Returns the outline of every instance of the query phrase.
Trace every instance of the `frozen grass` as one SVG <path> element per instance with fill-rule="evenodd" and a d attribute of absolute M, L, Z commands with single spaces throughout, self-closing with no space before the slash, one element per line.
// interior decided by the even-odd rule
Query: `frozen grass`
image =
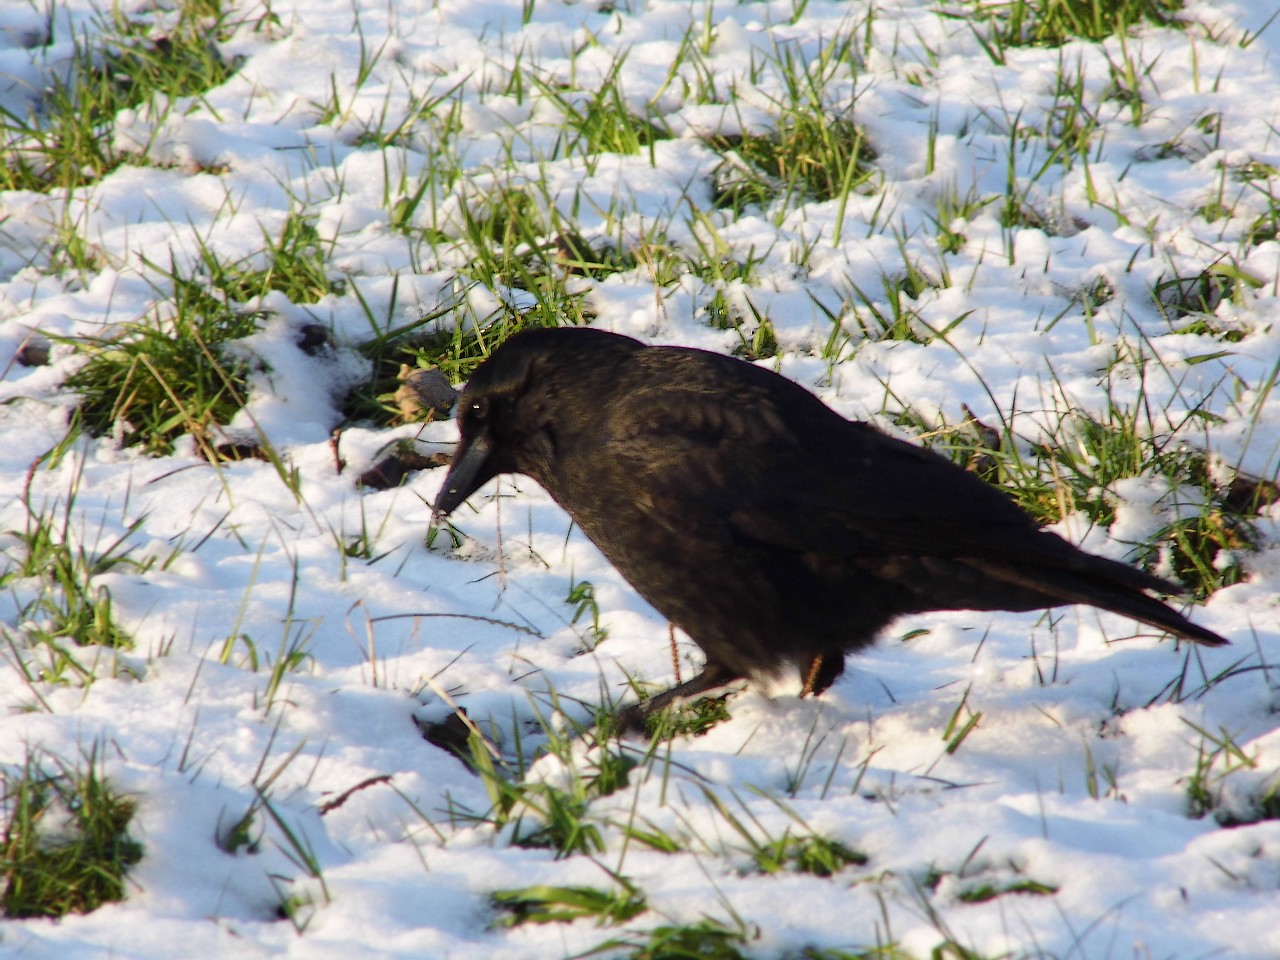
<path fill-rule="evenodd" d="M 566 4 L 538 1 L 390 6 L 224 0 L 32 3 L 0 13 L 0 343 L 5 351 L 1 488 L 4 901 L 9 920 L 4 939 L 30 957 L 284 955 L 704 958 L 939 958 L 1271 955 L 1280 871 L 1276 524 L 1280 355 L 1280 161 L 1275 26 L 1254 13 L 1162 0 L 926 3 Z M 439 528 L 427 516 L 438 470 L 373 482 L 438 459 L 454 433 L 438 415 L 406 424 L 405 365 L 459 382 L 516 329 L 580 323 L 733 353 L 793 376 L 838 408 L 954 457 L 1084 546 L 1177 579 L 1233 647 L 1206 652 L 1136 641 L 1126 621 L 1070 609 L 1037 616 L 945 614 L 902 621 L 819 704 L 749 692 L 657 718 L 647 743 L 617 740 L 607 720 L 618 702 L 666 688 L 692 656 L 529 482 L 503 483 Z"/>

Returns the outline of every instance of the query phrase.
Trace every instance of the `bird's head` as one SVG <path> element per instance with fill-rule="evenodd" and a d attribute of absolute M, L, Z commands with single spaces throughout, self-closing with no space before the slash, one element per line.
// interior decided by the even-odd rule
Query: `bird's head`
<path fill-rule="evenodd" d="M 590 403 L 581 402 L 592 394 L 591 382 L 607 364 L 610 353 L 641 348 L 639 341 L 587 328 L 532 329 L 515 335 L 499 346 L 473 374 L 457 403 L 460 440 L 433 509 L 436 518 L 446 516 L 491 479 L 502 473 L 524 473 L 544 483 L 555 459 L 557 430 L 572 430 L 578 426 L 577 419 L 595 413 Z"/>
<path fill-rule="evenodd" d="M 477 369 L 459 398 L 456 407 L 460 438 L 450 467 L 433 508 L 436 517 L 445 517 L 487 482 L 501 473 L 518 471 L 515 455 L 516 438 L 511 435 L 511 428 L 515 426 L 517 405 L 524 391 L 533 357 L 522 351 L 509 351 L 501 349 Z"/>

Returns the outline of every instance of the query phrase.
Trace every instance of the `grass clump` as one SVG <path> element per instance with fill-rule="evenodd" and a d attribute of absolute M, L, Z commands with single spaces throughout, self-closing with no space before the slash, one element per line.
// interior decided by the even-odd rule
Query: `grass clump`
<path fill-rule="evenodd" d="M 594 919 L 597 926 L 609 926 L 627 922 L 646 911 L 645 897 L 633 885 L 620 878 L 620 888 L 606 891 L 584 886 L 560 886 L 542 885 L 495 891 L 491 896 L 493 903 L 503 914 L 498 921 L 498 926 L 513 927 L 528 923 L 571 922 L 581 919 Z"/>
<path fill-rule="evenodd" d="M 848 119 L 798 109 L 785 115 L 776 132 L 770 135 L 748 134 L 741 137 L 712 137 L 709 145 L 727 153 L 719 169 L 714 190 L 714 206 L 740 215 L 751 207 L 766 207 L 780 199 L 785 209 L 792 198 L 821 201 L 838 199 L 865 187 L 873 177 L 876 154 L 862 130 Z"/>
<path fill-rule="evenodd" d="M 781 800 L 762 794 L 798 825 L 803 832 L 795 835 L 789 827 L 777 836 L 772 836 L 749 806 L 735 793 L 734 798 L 744 816 L 736 814 L 719 795 L 705 786 L 701 786 L 702 793 L 710 806 L 744 844 L 756 871 L 766 874 L 787 872 L 804 873 L 820 877 L 830 877 L 846 867 L 864 865 L 869 861 L 866 856 L 833 839 L 816 834 L 799 815 Z"/>
<path fill-rule="evenodd" d="M 1005 3 L 992 4 L 974 0 L 971 13 L 963 16 L 984 26 L 985 32 L 974 29 L 989 56 L 997 63 L 1005 63 L 1005 49 L 1031 46 L 1058 47 L 1076 39 L 1097 42 L 1113 36 L 1124 36 L 1133 27 L 1145 22 L 1163 26 L 1174 25 L 1183 6 L 1182 0 L 1011 0 Z"/>
<path fill-rule="evenodd" d="M 1238 343 L 1247 337 L 1247 330 L 1229 324 L 1217 316 L 1218 308 L 1225 302 L 1240 303 L 1246 290 L 1261 287 L 1260 281 L 1231 264 L 1217 263 L 1195 275 L 1162 277 L 1152 288 L 1152 299 L 1161 316 L 1169 325 L 1173 333 L 1210 336 L 1224 343 Z"/>
<path fill-rule="evenodd" d="M 752 303 L 744 290 L 755 280 L 756 260 L 750 255 L 745 262 L 728 258 L 728 250 L 724 251 L 726 259 L 720 260 L 706 255 L 708 251 L 704 249 L 703 255 L 687 264 L 689 274 L 707 283 L 708 297 L 698 311 L 699 318 L 715 329 L 734 331 L 739 340 L 732 350 L 733 355 L 753 361 L 774 356 L 780 351 L 773 321 Z M 731 285 L 738 288 L 739 296 L 731 295 Z"/>
<path fill-rule="evenodd" d="M 1028 878 L 1022 877 L 1006 882 L 988 880 L 965 883 L 965 864 L 959 872 L 953 875 L 946 871 L 931 868 L 923 880 L 923 887 L 930 891 L 936 891 L 946 877 L 952 876 L 964 886 L 953 894 L 957 901 L 967 904 L 975 904 L 986 903 L 1003 896 L 1013 894 L 1037 896 L 1054 896 L 1058 891 L 1057 887 Z M 1016 874 L 1021 872 L 1011 864 Z"/>
<path fill-rule="evenodd" d="M 539 716 L 539 728 L 548 736 L 543 751 L 561 759 L 565 775 L 559 784 L 526 777 L 527 769 L 523 754 L 518 748 L 515 762 L 506 760 L 474 727 L 469 733 L 466 749 L 458 753 L 483 782 L 491 804 L 489 811 L 481 816 L 461 810 L 461 819 L 467 822 L 487 822 L 496 829 L 510 831 L 511 842 L 520 847 L 552 849 L 558 857 L 602 853 L 607 847 L 599 824 L 590 819 L 590 803 L 597 798 L 607 796 L 628 785 L 631 772 L 639 761 L 612 747 L 608 733 L 597 726 L 592 733 L 595 745 L 585 769 L 580 767 L 574 751 L 575 735 L 558 732 Z"/>
<path fill-rule="evenodd" d="M 76 658 L 62 643 L 68 639 L 78 647 L 98 646 L 115 650 L 133 649 L 133 638 L 115 622 L 111 593 L 104 588 L 96 588 L 68 576 L 56 582 L 59 589 L 42 592 L 37 601 L 24 609 L 23 614 L 28 620 L 24 631 L 31 646 L 46 648 L 53 658 L 50 668 L 39 671 L 41 679 L 58 683 L 67 676 L 67 668 L 87 679 L 93 674 L 77 662 Z"/>
<path fill-rule="evenodd" d="M 769 874 L 784 872 L 804 873 L 819 877 L 830 877 L 850 865 L 860 866 L 867 864 L 867 857 L 832 839 L 816 835 L 795 836 L 788 832 L 761 845 L 753 853 L 760 872 Z"/>
<path fill-rule="evenodd" d="M 574 247 L 561 237 L 546 238 L 534 201 L 518 191 L 507 191 L 481 201 L 481 211 L 464 211 L 464 235 L 457 241 L 468 252 L 468 264 L 459 270 L 452 297 L 438 308 L 401 327 L 378 329 L 359 349 L 374 365 L 373 377 L 348 397 L 343 410 L 347 421 L 395 422 L 402 413 L 393 401 L 401 382 L 403 368 L 437 370 L 447 383 L 461 383 L 507 338 L 525 328 L 585 325 L 591 318 L 584 305 L 586 289 L 574 284 L 573 272 L 583 272 L 596 255 L 579 239 Z M 474 304 L 497 301 L 497 307 L 483 313 Z M 566 250 L 570 263 L 558 258 Z"/>
<path fill-rule="evenodd" d="M 776 118 L 773 131 L 747 130 L 703 137 L 710 147 L 724 155 L 713 185 L 715 207 L 739 215 L 751 208 L 772 208 L 780 218 L 798 203 L 837 201 L 837 224 L 844 220 L 844 208 L 850 194 L 870 192 L 876 154 L 863 130 L 853 119 L 853 103 L 858 95 L 849 86 L 854 66 L 860 62 L 859 47 L 862 37 L 852 26 L 827 40 L 814 58 L 807 58 L 788 45 L 779 44 L 748 72 L 754 83 L 776 92 L 770 94 Z M 840 244 L 839 225 L 832 242 Z"/>
<path fill-rule="evenodd" d="M 136 809 L 136 802 L 115 792 L 102 776 L 95 750 L 80 770 L 58 760 L 30 756 L 16 772 L 1 773 L 5 822 L 0 860 L 5 886 L 0 905 L 8 918 L 56 917 L 93 911 L 105 903 L 124 900 L 126 871 L 142 859 L 142 846 L 127 833 Z"/>
<path fill-rule="evenodd" d="M 580 957 L 587 957 L 605 954 L 623 957 L 627 960 L 746 960 L 747 954 L 743 951 L 750 939 L 745 929 L 740 923 L 734 928 L 712 918 L 706 918 L 697 923 L 680 925 L 662 925 L 648 931 L 609 940 Z"/>
<path fill-rule="evenodd" d="M 862 339 L 877 341 L 903 341 L 926 344 L 945 336 L 970 316 L 968 311 L 937 330 L 924 321 L 915 305 L 926 291 L 950 286 L 950 277 L 934 279 L 913 263 L 906 261 L 903 272 L 893 275 L 881 273 L 882 297 L 867 293 L 856 284 L 849 280 L 850 293 L 845 297 L 838 313 L 824 308 L 833 325 L 831 347 L 847 329 L 856 324 Z"/>
<path fill-rule="evenodd" d="M 1010 894 L 1019 894 L 1039 896 L 1050 896 L 1057 893 L 1058 888 L 1033 880 L 1023 880 L 1001 885 L 987 883 L 961 892 L 956 896 L 961 902 L 973 904 L 988 902 L 1002 896 Z"/>
<path fill-rule="evenodd" d="M 140 446 L 153 455 L 169 454 L 178 438 L 189 433 L 207 459 L 217 460 L 215 427 L 229 422 L 245 403 L 249 363 L 224 351 L 225 344 L 254 334 L 265 313 L 239 308 L 195 279 L 182 277 L 173 271 L 173 299 L 167 309 L 156 308 L 142 321 L 126 324 L 113 336 L 72 341 L 87 357 L 87 362 L 67 379 L 66 387 L 80 395 L 79 417 L 83 426 L 93 435 L 117 435 L 123 446 Z"/>
<path fill-rule="evenodd" d="M 460 226 L 453 237 L 442 233 L 438 240 L 455 242 L 466 255 L 466 263 L 459 271 L 460 277 L 495 287 L 508 286 L 527 292 L 540 299 L 545 293 L 556 292 L 568 297 L 564 283 L 570 278 L 600 279 L 635 266 L 634 258 L 623 256 L 607 244 L 589 242 L 544 194 L 541 199 L 528 189 L 505 187 L 470 194 L 459 206 Z M 545 281 L 561 280 L 560 288 Z"/>
<path fill-rule="evenodd" d="M 1216 590 L 1243 581 L 1246 573 L 1241 558 L 1256 549 L 1255 531 L 1249 518 L 1224 507 L 1215 495 L 1214 500 L 1204 504 L 1194 513 L 1174 520 L 1159 531 L 1154 544 L 1139 554 L 1150 562 L 1166 552 L 1175 580 L 1187 585 L 1197 598 L 1202 599 Z"/>
<path fill-rule="evenodd" d="M 94 436 L 115 434 L 123 446 L 141 446 L 153 455 L 169 454 L 179 436 L 191 434 L 201 455 L 212 461 L 222 458 L 216 428 L 227 424 L 245 404 L 252 361 L 227 350 L 226 345 L 254 334 L 269 312 L 253 305 L 272 292 L 284 294 L 292 303 L 306 304 L 346 291 L 346 282 L 328 278 L 324 251 L 311 219 L 293 213 L 285 219 L 278 237 L 264 236 L 264 251 L 233 263 L 224 263 L 206 246 L 201 247 L 196 265 L 187 273 L 172 263 L 167 269 L 148 263 L 164 280 L 156 290 L 160 302 L 144 319 L 123 325 L 112 335 L 69 340 L 88 360 L 65 381 L 68 388 L 80 395 L 79 421 Z M 314 324 L 300 333 L 299 347 L 313 353 L 328 339 L 323 327 Z"/>
<path fill-rule="evenodd" d="M 1199 736 L 1194 770 L 1186 777 L 1184 790 L 1187 801 L 1187 812 L 1194 820 L 1212 815 L 1220 825 L 1230 827 L 1280 819 L 1280 778 L 1272 771 L 1260 770 L 1256 750 L 1252 756 L 1236 741 L 1236 735 L 1223 726 L 1215 733 L 1199 726 L 1184 718 L 1183 722 Z M 1228 790 L 1229 785 L 1239 788 Z"/>
<path fill-rule="evenodd" d="M 850 949 L 807 947 L 797 954 L 787 954 L 784 960 L 915 960 L 912 956 L 899 949 L 895 944 L 890 943 L 866 948 Z M 930 956 L 939 960 L 982 960 L 979 956 L 966 948 L 945 943 L 939 945 Z"/>
<path fill-rule="evenodd" d="M 98 647 L 116 651 L 133 649 L 133 637 L 116 623 L 110 591 L 93 579 L 121 567 L 143 574 L 151 562 L 140 563 L 129 557 L 128 539 L 146 520 L 138 517 L 114 542 L 92 549 L 78 542 L 72 527 L 79 482 L 78 475 L 63 506 L 61 520 L 53 516 L 57 508 L 39 511 L 31 502 L 29 482 L 21 497 L 27 516 L 24 530 L 8 530 L 2 556 L 6 564 L 0 575 L 0 587 L 11 589 L 20 600 L 17 632 L 0 625 L 28 682 L 68 683 L 75 680 L 86 686 L 96 679 L 92 666 L 83 662 L 77 648 Z M 38 659 L 30 662 L 21 651 L 33 651 Z M 22 649 L 14 640 L 21 636 Z"/>
<path fill-rule="evenodd" d="M 609 631 L 601 624 L 601 612 L 593 584 L 588 581 L 572 582 L 565 602 L 573 607 L 573 613 L 569 623 L 576 625 L 585 618 L 590 621 L 583 632 L 584 652 L 590 652 L 607 639 Z"/>
<path fill-rule="evenodd" d="M 553 159 L 574 158 L 607 153 L 627 155 L 637 155 L 657 142 L 671 137 L 671 133 L 650 118 L 636 116 L 628 106 L 619 84 L 619 73 L 625 61 L 624 55 L 613 63 L 598 87 L 590 91 L 565 91 L 544 80 L 531 76 L 531 82 L 542 96 L 562 113 L 564 118 L 563 131 L 557 138 L 552 154 Z"/>
<path fill-rule="evenodd" d="M 128 19 L 118 11 L 92 25 L 99 33 L 78 38 L 69 71 L 51 75 L 47 86 L 25 115 L 0 106 L 0 189 L 43 191 L 58 188 L 71 189 L 93 182 L 126 161 L 126 151 L 116 145 L 113 133 L 120 112 L 149 104 L 158 118 L 178 99 L 198 95 L 225 82 L 238 66 L 223 59 L 212 40 L 227 34 L 225 15 L 212 4 L 182 4 L 175 20 Z M 145 156 L 145 144 L 138 153 Z"/>
<path fill-rule="evenodd" d="M 294 212 L 286 217 L 277 236 L 273 237 L 264 231 L 262 251 L 230 264 L 224 264 L 205 246 L 200 251 L 200 270 L 207 278 L 207 285 L 228 301 L 244 305 L 275 291 L 282 293 L 294 304 L 312 304 L 329 295 L 342 295 L 348 287 L 345 279 L 329 277 L 327 267 L 327 252 L 314 225 L 314 218 Z"/>

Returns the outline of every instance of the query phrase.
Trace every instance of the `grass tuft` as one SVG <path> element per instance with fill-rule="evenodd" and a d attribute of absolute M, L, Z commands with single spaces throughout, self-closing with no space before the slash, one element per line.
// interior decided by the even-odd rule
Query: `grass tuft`
<path fill-rule="evenodd" d="M 133 800 L 116 793 L 102 776 L 96 748 L 77 767 L 55 758 L 29 755 L 17 772 L 1 772 L 5 821 L 0 867 L 5 883 L 0 906 L 9 918 L 60 917 L 73 913 L 87 913 L 106 903 L 125 900 L 127 870 L 142 859 L 142 846 L 127 833 L 137 805 Z"/>
<path fill-rule="evenodd" d="M 627 786 L 638 761 L 632 755 L 621 752 L 606 730 L 598 725 L 590 731 L 595 745 L 584 768 L 575 752 L 576 736 L 560 733 L 539 715 L 538 726 L 547 739 L 542 751 L 560 758 L 565 775 L 558 784 L 541 779 L 528 779 L 523 754 L 518 753 L 514 763 L 502 758 L 477 728 L 469 731 L 466 752 L 459 753 L 484 784 L 491 806 L 482 816 L 461 810 L 461 819 L 470 822 L 487 822 L 498 830 L 510 830 L 511 842 L 520 847 L 553 849 L 558 857 L 602 853 L 606 848 L 601 825 L 590 818 L 590 805 L 595 799 L 609 795 Z"/>
<path fill-rule="evenodd" d="M 769 135 L 749 134 L 739 137 L 713 137 L 707 142 L 726 156 L 715 176 L 714 207 L 740 215 L 752 208 L 765 208 L 778 201 L 786 209 L 792 200 L 833 200 L 866 189 L 874 176 L 876 153 L 867 140 L 865 133 L 849 119 L 799 109 L 788 113 L 775 133 Z"/>
<path fill-rule="evenodd" d="M 996 4 L 970 0 L 971 13 L 949 15 L 971 19 L 975 34 L 994 63 L 1005 64 L 1008 49 L 1031 46 L 1058 47 L 1076 39 L 1098 42 L 1114 36 L 1124 37 L 1129 30 L 1145 22 L 1163 26 L 1173 25 L 1183 6 L 1182 0 L 1014 0 Z"/>
<path fill-rule="evenodd" d="M 1197 820 L 1212 814 L 1220 825 L 1230 827 L 1280 819 L 1280 778 L 1272 771 L 1260 770 L 1257 756 L 1248 754 L 1236 741 L 1236 735 L 1223 726 L 1215 734 L 1183 718 L 1183 722 L 1199 736 L 1195 768 L 1185 780 L 1185 792 L 1188 814 Z"/>
<path fill-rule="evenodd" d="M 741 925 L 730 927 L 710 917 L 693 924 L 660 926 L 641 934 L 634 934 L 609 940 L 573 960 L 604 954 L 624 956 L 628 960 L 746 960 L 747 956 L 743 949 L 751 939 Z"/>
<path fill-rule="evenodd" d="M 36 680 L 58 684 L 75 682 L 87 686 L 96 680 L 95 668 L 78 652 L 78 648 L 95 647 L 116 651 L 133 649 L 133 638 L 116 623 L 110 590 L 93 580 L 120 567 L 144 574 L 151 564 L 130 559 L 127 541 L 144 523 L 145 517 L 136 518 L 119 537 L 106 545 L 86 546 L 72 526 L 81 477 L 78 470 L 65 501 L 48 509 L 38 508 L 31 501 L 30 478 L 21 498 L 27 516 L 24 529 L 7 531 L 12 544 L 5 547 L 2 558 L 8 563 L 0 574 L 0 585 L 11 589 L 20 600 L 17 631 L 1 625 L 1 630 L 28 682 Z"/>
<path fill-rule="evenodd" d="M 620 878 L 619 889 L 605 891 L 591 887 L 542 885 L 494 891 L 490 898 L 502 914 L 497 922 L 499 926 L 512 927 L 528 923 L 573 922 L 580 919 L 594 919 L 597 926 L 610 926 L 628 922 L 647 910 L 644 896 L 631 884 Z"/>
<path fill-rule="evenodd" d="M 52 74 L 40 96 L 31 102 L 25 113 L 0 106 L 0 189 L 43 191 L 77 188 L 100 178 L 133 156 L 145 163 L 146 143 L 130 148 L 118 146 L 114 132 L 120 113 L 149 104 L 152 121 L 162 118 L 178 99 L 196 96 L 225 82 L 239 65 L 223 59 L 214 41 L 227 36 L 230 26 L 215 2 L 182 4 L 175 19 L 151 18 L 130 19 L 117 9 L 112 14 L 101 14 L 95 30 L 76 39 L 69 71 Z"/>
<path fill-rule="evenodd" d="M 168 274 L 173 283 L 173 299 L 141 321 L 125 324 L 114 335 L 71 341 L 88 359 L 66 382 L 67 388 L 81 395 L 79 414 L 83 425 L 92 435 L 115 435 L 124 446 L 138 445 L 158 456 L 172 452 L 174 440 L 189 433 L 208 460 L 218 460 L 216 426 L 227 424 L 243 406 L 247 392 L 248 363 L 223 351 L 226 343 L 254 334 L 265 315 L 261 310 L 243 310 L 193 277 L 183 277 L 175 268 Z"/>

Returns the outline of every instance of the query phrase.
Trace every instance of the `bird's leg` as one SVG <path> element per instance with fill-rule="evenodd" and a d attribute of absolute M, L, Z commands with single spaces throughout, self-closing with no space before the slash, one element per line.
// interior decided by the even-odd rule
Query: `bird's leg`
<path fill-rule="evenodd" d="M 800 697 L 821 695 L 844 671 L 844 653 L 838 649 L 815 655 L 801 675 L 803 684 Z"/>
<path fill-rule="evenodd" d="M 820 654 L 813 658 L 804 676 L 803 685 L 800 696 L 802 698 L 815 694 L 815 686 L 824 661 L 824 655 Z"/>
<path fill-rule="evenodd" d="M 615 719 L 619 733 L 644 733 L 646 718 L 681 700 L 690 699 L 743 678 L 718 664 L 708 663 L 698 675 L 659 694 L 619 711 Z"/>

